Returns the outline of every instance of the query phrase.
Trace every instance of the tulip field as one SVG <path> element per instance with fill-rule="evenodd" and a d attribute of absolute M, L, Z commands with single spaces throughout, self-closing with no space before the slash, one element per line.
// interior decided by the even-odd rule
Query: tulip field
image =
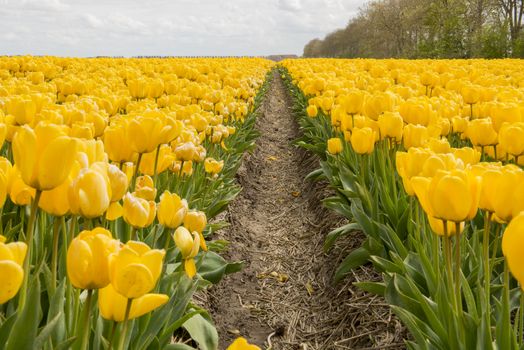
<path fill-rule="evenodd" d="M 213 350 L 219 348 L 219 335 L 210 312 L 195 301 L 195 295 L 221 282 L 224 276 L 241 271 L 244 263 L 224 258 L 230 242 L 214 237 L 218 230 L 227 230 L 227 220 L 218 217 L 242 190 L 235 177 L 245 154 L 254 149 L 258 133 L 255 119 L 275 79 L 282 79 L 293 104 L 292 108 L 301 136 L 293 144 L 308 151 L 321 165 L 306 178 L 327 185 L 329 195 L 321 203 L 345 222 L 322 238 L 327 256 L 340 241 L 352 241 L 357 233 L 365 237 L 358 247 L 347 252 L 330 279 L 335 285 L 361 266 L 372 266 L 381 280 L 357 281 L 352 286 L 366 293 L 380 296 L 408 331 L 402 345 L 410 349 L 524 349 L 524 170 L 524 62 L 517 60 L 403 60 L 287 59 L 278 64 L 262 58 L 70 58 L 21 56 L 0 58 L 0 349 L 130 349 Z M 260 350 L 239 334 L 227 350 Z M 270 272 L 283 284 L 296 276 Z M 310 296 L 316 292 L 310 283 L 306 288 Z"/>
<path fill-rule="evenodd" d="M 382 296 L 411 333 L 405 344 L 410 349 L 517 349 L 524 347 L 524 211 L 524 173 L 521 168 L 524 161 L 523 85 L 522 60 L 419 61 L 399 60 L 348 60 L 312 59 L 284 61 L 280 72 L 292 94 L 303 135 L 297 144 L 317 154 L 321 160 L 321 168 L 310 174 L 310 178 L 327 180 L 335 195 L 324 200 L 324 205 L 348 219 L 349 223 L 330 232 L 325 241 L 326 252 L 340 239 L 348 239 L 354 231 L 361 231 L 367 236 L 361 247 L 349 253 L 335 273 L 335 279 L 340 280 L 354 268 L 370 262 L 382 276 L 382 281 L 355 283 L 358 288 Z"/>
<path fill-rule="evenodd" d="M 43 57 L 5 57 L 0 59 L 0 132 L 2 147 L 0 162 L 0 203 L 2 207 L 0 234 L 0 348 L 10 349 L 193 349 L 192 344 L 202 349 L 217 349 L 218 336 L 206 311 L 192 302 L 193 292 L 220 281 L 225 274 L 239 270 L 242 263 L 228 262 L 218 254 L 227 243 L 207 239 L 223 224 L 208 222 L 224 209 L 240 190 L 233 180 L 244 151 L 252 148 L 255 136 L 254 118 L 265 90 L 265 76 L 272 63 L 262 59 L 74 59 Z M 245 339 L 239 338 L 231 348 L 245 347 Z"/>

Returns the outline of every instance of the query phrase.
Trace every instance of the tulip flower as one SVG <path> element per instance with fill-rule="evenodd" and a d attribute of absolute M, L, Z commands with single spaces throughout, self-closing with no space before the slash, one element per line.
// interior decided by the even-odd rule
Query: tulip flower
<path fill-rule="evenodd" d="M 152 224 L 155 218 L 156 214 L 156 205 L 154 201 L 148 201 L 135 195 L 136 194 L 128 193 L 123 197 L 123 216 L 125 221 L 130 225 L 135 228 L 143 228 L 148 226 Z"/>
<path fill-rule="evenodd" d="M 125 315 L 128 299 L 117 292 L 111 284 L 99 291 L 98 303 L 101 316 L 105 319 L 117 322 L 123 322 L 125 319 Z M 128 318 L 128 320 L 134 319 L 146 314 L 163 305 L 169 300 L 169 296 L 162 294 L 144 294 L 143 296 L 133 299 Z"/>
<path fill-rule="evenodd" d="M 432 179 L 420 177 L 416 177 L 412 178 L 412 182 L 413 188 L 424 210 L 430 216 L 445 221 L 451 221 L 457 223 L 467 220 L 471 220 L 477 213 L 480 196 L 480 178 L 468 172 L 458 170 L 454 170 L 449 172 L 439 170 Z"/>
<path fill-rule="evenodd" d="M 206 172 L 207 173 L 211 173 L 209 174 L 215 175 L 222 171 L 224 164 L 224 160 L 218 161 L 213 158 L 206 158 L 204 162 L 204 168 Z"/>
<path fill-rule="evenodd" d="M 169 139 L 169 134 L 173 133 L 176 129 L 171 125 L 165 125 L 161 119 L 154 117 L 143 117 L 139 116 L 129 121 L 127 127 L 127 137 L 132 149 L 136 152 L 141 154 L 155 151 L 159 145 Z"/>
<path fill-rule="evenodd" d="M 524 122 L 519 122 L 517 123 L 511 123 L 513 124 L 506 123 L 501 126 L 498 136 L 498 142 L 501 150 L 507 153 L 516 157 L 516 163 L 518 163 L 518 157 L 524 154 Z"/>
<path fill-rule="evenodd" d="M 408 124 L 404 127 L 403 134 L 403 144 L 405 149 L 409 149 L 412 147 L 420 147 L 424 146 L 427 142 L 429 137 L 428 129 L 421 125 Z"/>
<path fill-rule="evenodd" d="M 136 180 L 135 190 L 134 195 L 140 198 L 150 201 L 154 201 L 156 197 L 157 191 L 156 187 L 154 186 L 154 182 L 152 178 L 147 175 L 139 176 Z"/>
<path fill-rule="evenodd" d="M 140 166 L 140 172 L 145 175 L 154 176 L 155 174 L 155 161 L 156 163 L 156 173 L 159 174 L 163 172 L 168 169 L 172 165 L 175 160 L 175 157 L 171 149 L 168 144 L 162 144 L 158 150 L 158 157 L 157 155 L 157 151 L 152 151 L 154 152 L 144 154 L 141 161 Z"/>
<path fill-rule="evenodd" d="M 502 248 L 503 254 L 506 259 L 509 268 L 512 274 L 519 283 L 522 290 L 524 290 L 524 256 L 522 253 L 522 248 L 524 245 L 524 212 L 521 212 L 513 218 L 504 231 L 502 238 Z"/>
<path fill-rule="evenodd" d="M 14 160 L 16 165 L 20 171 L 23 181 L 29 186 L 39 191 L 50 190 L 58 186 L 65 181 L 71 170 L 76 154 L 76 141 L 65 135 L 61 128 L 52 124 L 44 124 L 40 123 L 34 130 L 26 126 L 22 127 L 15 135 L 12 142 Z"/>
<path fill-rule="evenodd" d="M 135 241 L 128 241 L 121 249 L 114 253 L 109 255 L 109 279 L 116 292 L 129 299 L 133 299 L 141 297 L 153 290 L 161 274 L 163 261 L 165 254 L 165 250 L 152 249 L 144 243 Z"/>
<path fill-rule="evenodd" d="M 482 146 L 482 147 L 496 144 L 498 140 L 497 134 L 493 127 L 491 119 L 487 118 L 488 119 L 478 119 L 470 121 L 467 129 L 466 134 L 474 146 Z"/>
<path fill-rule="evenodd" d="M 119 247 L 119 242 L 113 239 L 110 232 L 103 228 L 98 227 L 90 231 L 83 231 L 76 237 L 72 241 L 67 251 L 67 273 L 72 285 L 77 288 L 82 289 L 98 289 L 103 288 L 110 283 L 108 259 L 109 255 L 118 251 Z"/>
<path fill-rule="evenodd" d="M 402 137 L 404 125 L 402 118 L 398 112 L 385 112 L 378 117 L 378 121 L 380 130 L 380 136 L 383 138 L 389 138 L 395 141 L 401 141 Z"/>
<path fill-rule="evenodd" d="M 24 276 L 24 271 L 22 267 L 27 251 L 27 244 L 20 242 L 16 242 L 5 244 L 5 237 L 0 235 L 0 275 L 2 279 L 2 283 L 0 283 L 0 304 L 4 304 L 15 296 L 18 292 L 22 284 Z"/>
<path fill-rule="evenodd" d="M 361 110 L 363 105 L 365 94 L 360 90 L 353 90 L 346 94 L 341 97 L 341 103 L 344 108 L 345 112 L 351 115 L 358 114 Z"/>
<path fill-rule="evenodd" d="M 194 259 L 199 252 L 200 244 L 200 237 L 199 233 L 195 231 L 192 233 L 182 226 L 179 226 L 175 231 L 173 238 L 178 249 L 180 249 L 182 257 L 184 264 L 184 269 L 189 278 L 193 278 L 196 273 L 196 265 Z"/>
<path fill-rule="evenodd" d="M 309 105 L 307 108 L 307 115 L 311 118 L 317 117 L 318 113 L 318 110 L 316 106 L 314 105 Z"/>
<path fill-rule="evenodd" d="M 239 337 L 225 350 L 261 350 L 258 346 L 250 344 L 248 342 L 245 338 L 241 337 Z"/>
<path fill-rule="evenodd" d="M 180 198 L 177 194 L 173 194 L 168 191 L 164 191 L 164 192 L 160 197 L 160 201 L 158 207 L 158 212 L 157 214 L 160 224 L 164 226 L 169 228 L 174 229 L 181 225 L 183 221 L 186 216 L 188 209 L 188 205 L 186 200 Z"/>
<path fill-rule="evenodd" d="M 207 247 L 205 239 L 203 235 L 203 231 L 207 225 L 207 218 L 205 213 L 201 211 L 193 210 L 188 211 L 183 220 L 184 227 L 188 229 L 191 232 L 198 232 L 200 239 L 200 245 L 203 251 L 207 251 Z"/>
<path fill-rule="evenodd" d="M 35 198 L 36 193 L 35 189 L 29 186 L 22 180 L 21 175 L 17 167 L 15 165 L 10 172 L 8 176 L 8 184 L 7 189 L 10 198 L 13 203 L 20 206 L 23 206 L 31 204 L 32 199 Z"/>
<path fill-rule="evenodd" d="M 118 123 L 112 124 L 105 130 L 103 137 L 104 143 L 104 147 L 107 153 L 110 160 L 119 163 L 132 161 L 135 153 L 130 144 L 128 140 L 127 131 L 127 127 L 125 122 Z"/>
<path fill-rule="evenodd" d="M 354 128 L 351 137 L 351 144 L 355 152 L 359 154 L 370 154 L 373 152 L 375 140 L 375 134 L 373 130 L 368 127 L 363 128 Z"/>
<path fill-rule="evenodd" d="M 112 194 L 110 180 L 107 173 L 107 167 L 105 163 L 94 163 L 91 167 L 82 169 L 77 177 L 73 181 L 69 189 L 69 202 L 72 213 L 78 215 L 88 218 L 94 218 L 103 215 L 107 210 L 111 202 Z"/>
<path fill-rule="evenodd" d="M 329 138 L 327 142 L 327 149 L 330 154 L 335 155 L 340 153 L 343 149 L 342 140 L 339 138 Z"/>

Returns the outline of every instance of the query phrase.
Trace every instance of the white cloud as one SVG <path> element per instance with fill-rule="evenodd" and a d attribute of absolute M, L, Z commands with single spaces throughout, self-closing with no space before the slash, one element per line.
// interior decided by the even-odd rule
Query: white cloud
<path fill-rule="evenodd" d="M 3 40 L 0 54 L 43 54 L 73 56 L 118 55 L 126 56 L 143 55 L 261 55 L 283 53 L 301 54 L 303 47 L 311 38 L 323 36 L 333 30 L 343 27 L 354 13 L 367 0 L 231 0 L 227 2 L 211 0 L 101 0 L 0 0 L 0 36 Z"/>

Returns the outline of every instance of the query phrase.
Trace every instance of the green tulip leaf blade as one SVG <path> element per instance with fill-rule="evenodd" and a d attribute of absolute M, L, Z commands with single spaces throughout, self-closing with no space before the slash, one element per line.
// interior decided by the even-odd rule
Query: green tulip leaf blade
<path fill-rule="evenodd" d="M 183 328 L 187 330 L 193 340 L 194 340 L 199 344 L 199 348 L 203 350 L 214 350 L 218 349 L 218 334 L 216 329 L 213 324 L 201 315 L 197 314 L 188 320 L 183 324 Z"/>

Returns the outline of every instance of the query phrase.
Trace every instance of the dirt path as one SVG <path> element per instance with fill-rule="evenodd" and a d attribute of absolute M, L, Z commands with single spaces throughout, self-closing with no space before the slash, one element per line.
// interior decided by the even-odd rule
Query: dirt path
<path fill-rule="evenodd" d="M 316 187 L 303 180 L 307 173 L 319 164 L 290 144 L 298 136 L 299 130 L 291 112 L 291 102 L 280 77 L 276 72 L 256 125 L 261 133 L 254 153 L 246 157 L 237 178 L 244 190 L 231 205 L 228 212 L 229 228 L 221 232 L 218 237 L 230 241 L 229 256 L 230 260 L 243 260 L 246 264 L 243 271 L 229 276 L 210 292 L 208 302 L 221 339 L 221 349 L 225 349 L 232 340 L 241 335 L 263 348 L 277 350 L 286 349 L 350 349 L 389 344 L 395 341 L 396 323 L 384 326 L 392 318 L 387 307 L 369 307 L 378 302 L 376 298 L 355 290 L 350 282 L 363 278 L 369 278 L 370 271 L 364 270 L 347 279 L 346 285 L 332 286 L 332 275 L 347 246 L 325 255 L 322 248 L 326 230 L 336 224 L 338 220 L 321 208 Z"/>

